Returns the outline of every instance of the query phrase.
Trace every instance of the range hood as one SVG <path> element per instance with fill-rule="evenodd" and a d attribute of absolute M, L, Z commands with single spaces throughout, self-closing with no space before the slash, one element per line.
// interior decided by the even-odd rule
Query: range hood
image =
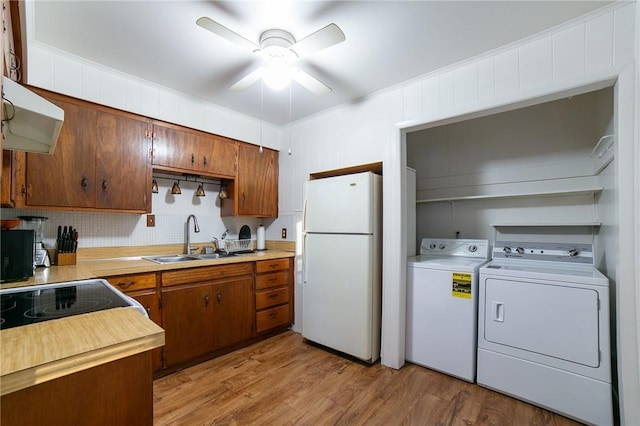
<path fill-rule="evenodd" d="M 2 145 L 3 149 L 52 154 L 55 147 L 64 121 L 64 113 L 62 109 L 21 85 L 6 77 L 3 77 L 2 99 L 3 109 L 2 132 L 3 136 Z"/>

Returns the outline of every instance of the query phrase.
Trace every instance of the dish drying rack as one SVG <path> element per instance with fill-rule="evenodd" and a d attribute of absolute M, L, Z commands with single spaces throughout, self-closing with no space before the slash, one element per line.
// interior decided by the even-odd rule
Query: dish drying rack
<path fill-rule="evenodd" d="M 240 239 L 236 240 L 225 240 L 225 251 L 228 253 L 238 253 L 253 252 L 252 241 L 251 239 Z"/>

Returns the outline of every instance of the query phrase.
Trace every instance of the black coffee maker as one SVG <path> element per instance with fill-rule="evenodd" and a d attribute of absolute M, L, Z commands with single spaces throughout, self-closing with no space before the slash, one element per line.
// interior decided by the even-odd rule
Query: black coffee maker
<path fill-rule="evenodd" d="M 35 265 L 34 259 L 35 239 L 35 232 L 32 230 L 3 230 L 1 232 L 0 247 L 1 245 L 0 258 L 1 267 L 0 282 L 5 283 L 5 282 L 22 281 L 26 280 L 33 276 Z"/>

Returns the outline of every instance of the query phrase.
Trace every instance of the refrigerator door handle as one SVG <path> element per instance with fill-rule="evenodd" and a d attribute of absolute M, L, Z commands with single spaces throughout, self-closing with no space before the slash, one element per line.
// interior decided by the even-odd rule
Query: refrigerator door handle
<path fill-rule="evenodd" d="M 306 231 L 306 220 L 307 204 L 307 200 L 306 197 L 303 203 L 302 222 L 302 228 L 303 232 Z"/>
<path fill-rule="evenodd" d="M 307 272 L 306 251 L 306 240 L 307 236 L 304 232 L 302 235 L 302 270 L 303 268 L 302 275 L 302 285 L 306 284 L 307 280 Z"/>

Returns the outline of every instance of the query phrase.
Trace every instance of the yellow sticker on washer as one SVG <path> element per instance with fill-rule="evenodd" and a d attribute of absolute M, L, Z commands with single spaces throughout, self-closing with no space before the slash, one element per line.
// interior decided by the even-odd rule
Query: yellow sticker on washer
<path fill-rule="evenodd" d="M 452 272 L 452 296 L 457 297 L 471 299 L 472 295 L 472 275 L 468 273 L 460 273 Z"/>

